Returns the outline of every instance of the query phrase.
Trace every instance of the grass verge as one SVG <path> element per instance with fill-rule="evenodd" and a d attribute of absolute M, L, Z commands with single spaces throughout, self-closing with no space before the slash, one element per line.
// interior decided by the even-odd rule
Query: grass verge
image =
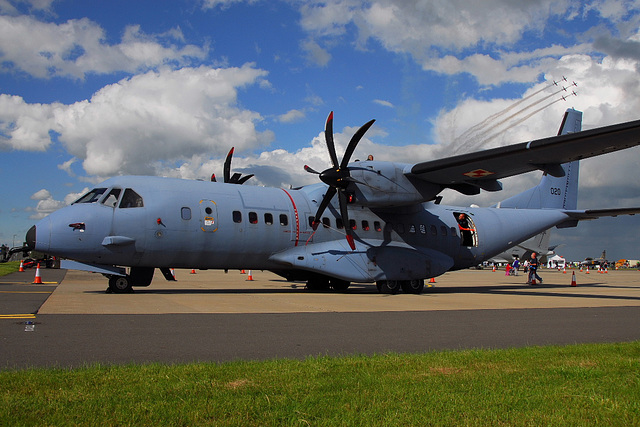
<path fill-rule="evenodd" d="M 614 344 L 595 344 L 560 347 L 537 347 L 502 350 L 443 352 L 414 355 L 385 354 L 371 357 L 359 356 L 335 358 L 323 357 L 304 360 L 275 360 L 260 362 L 209 363 L 171 366 L 165 365 L 93 366 L 80 369 L 40 369 L 0 372 L 0 425 L 146 425 L 155 424 L 186 425 L 424 425 L 640 425 L 640 342 Z"/>
<path fill-rule="evenodd" d="M 10 261 L 12 262 L 0 263 L 0 276 L 2 276 L 15 272 L 19 270 L 20 261 Z"/>

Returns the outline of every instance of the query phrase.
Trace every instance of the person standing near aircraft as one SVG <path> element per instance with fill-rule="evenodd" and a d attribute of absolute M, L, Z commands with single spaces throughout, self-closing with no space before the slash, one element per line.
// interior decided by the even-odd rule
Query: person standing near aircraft
<path fill-rule="evenodd" d="M 543 279 L 537 274 L 537 269 L 539 265 L 538 258 L 537 260 L 537 255 L 534 251 L 531 255 L 531 259 L 529 263 L 529 272 L 527 284 L 534 284 L 534 280 L 537 279 L 541 284 L 543 283 Z"/>
<path fill-rule="evenodd" d="M 512 266 L 513 270 L 513 274 L 516 276 L 518 276 L 519 263 L 519 259 L 517 258 L 514 259 Z"/>
<path fill-rule="evenodd" d="M 460 213 L 457 219 L 462 239 L 462 246 L 473 246 L 473 234 L 474 230 L 469 223 L 467 215 L 463 213 Z"/>

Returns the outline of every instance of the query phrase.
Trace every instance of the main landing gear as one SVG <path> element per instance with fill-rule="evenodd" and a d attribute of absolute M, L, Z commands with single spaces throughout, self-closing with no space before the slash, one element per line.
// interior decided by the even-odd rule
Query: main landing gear
<path fill-rule="evenodd" d="M 321 291 L 332 290 L 336 292 L 343 292 L 347 290 L 350 286 L 350 282 L 342 280 L 335 278 L 330 278 L 322 276 L 315 276 L 308 279 L 306 287 L 308 290 L 315 291 Z"/>
<path fill-rule="evenodd" d="M 388 294 L 396 294 L 401 291 L 408 294 L 421 294 L 424 288 L 424 280 L 385 280 L 376 282 L 376 285 L 379 293 Z M 306 288 L 311 291 L 325 291 L 332 290 L 336 292 L 344 292 L 349 288 L 350 282 L 338 279 L 325 277 L 326 276 L 315 276 L 308 279 Z"/>
<path fill-rule="evenodd" d="M 419 294 L 423 292 L 424 286 L 424 280 L 385 280 L 376 282 L 376 285 L 379 292 L 385 294 L 397 294 L 401 288 L 404 293 L 415 294 Z"/>

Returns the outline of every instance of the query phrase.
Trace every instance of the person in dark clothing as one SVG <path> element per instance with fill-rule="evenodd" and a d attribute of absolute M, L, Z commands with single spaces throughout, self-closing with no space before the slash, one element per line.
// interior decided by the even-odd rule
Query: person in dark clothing
<path fill-rule="evenodd" d="M 529 271 L 527 284 L 534 284 L 534 280 L 537 279 L 541 284 L 543 283 L 543 279 L 537 274 L 537 269 L 539 265 L 537 255 L 534 251 L 531 255 L 531 259 L 529 263 Z"/>

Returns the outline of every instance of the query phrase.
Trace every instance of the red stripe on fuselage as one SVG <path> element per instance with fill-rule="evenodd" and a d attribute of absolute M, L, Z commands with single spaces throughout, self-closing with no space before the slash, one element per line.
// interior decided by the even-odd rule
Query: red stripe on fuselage
<path fill-rule="evenodd" d="M 300 231 L 299 214 L 294 200 L 290 193 L 284 189 L 282 189 L 288 196 L 291 201 L 294 211 L 295 220 L 296 226 L 296 232 L 295 245 L 293 246 L 298 246 Z"/>

